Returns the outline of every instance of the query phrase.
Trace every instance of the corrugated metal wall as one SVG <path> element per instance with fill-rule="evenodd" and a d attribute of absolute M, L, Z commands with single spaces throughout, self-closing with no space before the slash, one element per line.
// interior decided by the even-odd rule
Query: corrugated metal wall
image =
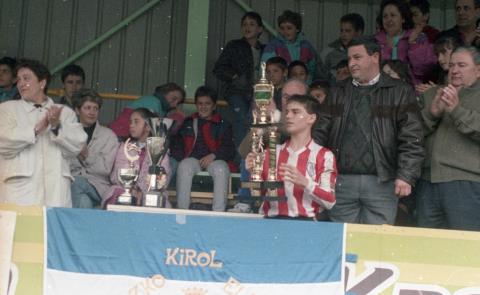
<path fill-rule="evenodd" d="M 82 57 L 76 63 L 85 68 L 87 77 L 86 85 L 102 92 L 114 92 L 132 94 L 151 93 L 155 86 L 168 81 L 173 81 L 183 85 L 184 76 L 187 21 L 189 0 L 164 0 L 99 46 Z M 51 69 L 148 2 L 144 0 L 0 0 L 0 55 L 35 58 L 44 61 Z M 367 26 L 367 34 L 374 31 L 374 20 L 378 12 L 379 0 L 322 1 L 318 0 L 248 0 L 244 2 L 260 13 L 267 22 L 276 28 L 276 17 L 286 9 L 297 11 L 303 15 L 304 31 L 307 37 L 319 50 L 338 36 L 338 20 L 344 13 L 357 12 L 364 16 Z M 240 37 L 240 19 L 244 11 L 232 0 L 210 0 L 209 26 L 206 83 L 215 87 L 218 83 L 211 73 L 215 61 L 224 45 L 228 40 Z M 453 0 L 432 1 L 431 24 L 441 29 L 452 26 L 454 22 L 453 13 Z M 107 101 L 101 119 L 104 123 L 110 121 L 126 102 Z M 267 32 L 262 35 L 262 42 L 267 42 L 271 36 Z M 50 87 L 60 87 L 58 76 Z"/>
<path fill-rule="evenodd" d="M 152 93 L 155 86 L 171 80 L 183 84 L 186 37 L 186 17 L 188 10 L 188 0 L 164 0 L 106 41 L 75 62 L 86 70 L 86 86 L 97 89 L 101 92 L 114 92 L 131 94 Z M 0 0 L 0 57 L 5 55 L 40 59 L 52 69 L 80 49 L 108 30 L 149 1 L 144 0 Z M 125 103 L 107 99 L 102 114 L 101 122 L 110 122 Z M 50 87 L 60 87 L 60 79 L 58 75 Z"/>

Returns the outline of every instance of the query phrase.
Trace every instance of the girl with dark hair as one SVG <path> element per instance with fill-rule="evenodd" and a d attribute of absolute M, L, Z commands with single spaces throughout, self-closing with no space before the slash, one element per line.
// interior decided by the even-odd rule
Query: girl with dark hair
<path fill-rule="evenodd" d="M 148 189 L 149 179 L 149 175 L 148 171 L 151 164 L 151 160 L 146 153 L 146 141 L 147 137 L 151 136 L 151 128 L 149 124 L 149 118 L 159 117 L 146 108 L 138 108 L 133 111 L 130 116 L 129 134 L 129 138 L 119 146 L 115 159 L 112 171 L 110 175 L 110 179 L 113 185 L 108 192 L 104 196 L 103 205 L 116 203 L 118 197 L 125 191 L 118 178 L 118 173 L 119 169 L 129 167 L 132 163 L 138 170 L 138 177 L 131 191 L 136 198 L 137 205 L 140 205 L 143 197 Z M 167 173 L 167 187 L 171 177 L 171 173 L 169 161 L 169 157 L 164 157 L 158 165 L 164 167 Z M 167 197 L 167 207 L 171 207 L 168 201 L 168 195 L 164 195 Z"/>
<path fill-rule="evenodd" d="M 381 54 L 382 60 L 393 60 L 397 59 L 407 63 L 410 69 L 415 86 L 427 80 L 436 63 L 436 59 L 433 50 L 433 46 L 428 40 L 427 36 L 421 32 L 415 40 L 410 40 L 410 37 L 413 32 L 413 24 L 410 11 L 407 4 L 402 0 L 384 0 L 381 4 L 381 30 L 374 35 L 381 48 Z"/>
<path fill-rule="evenodd" d="M 387 60 L 382 62 L 382 70 L 392 78 L 401 80 L 405 82 L 413 87 L 413 84 L 412 79 L 410 75 L 408 65 L 405 63 L 399 60 Z"/>

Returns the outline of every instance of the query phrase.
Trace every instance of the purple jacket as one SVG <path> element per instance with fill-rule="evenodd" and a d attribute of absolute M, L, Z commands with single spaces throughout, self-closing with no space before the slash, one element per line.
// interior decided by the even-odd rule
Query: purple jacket
<path fill-rule="evenodd" d="M 417 37 L 416 43 L 410 45 L 408 40 L 413 30 L 407 30 L 400 39 L 397 46 L 397 50 L 398 54 L 397 59 L 402 61 L 408 63 L 414 83 L 417 84 L 427 81 L 435 67 L 437 60 L 433 48 L 433 44 L 429 42 L 427 36 L 422 33 Z M 381 31 L 375 34 L 375 38 L 381 47 L 381 56 L 382 60 L 388 60 L 392 59 L 392 47 L 388 47 L 387 42 L 386 31 Z"/>

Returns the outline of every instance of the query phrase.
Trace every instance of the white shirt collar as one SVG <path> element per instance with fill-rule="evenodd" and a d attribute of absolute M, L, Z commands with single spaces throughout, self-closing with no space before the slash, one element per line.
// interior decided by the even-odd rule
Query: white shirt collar
<path fill-rule="evenodd" d="M 378 82 L 380 78 L 380 74 L 379 72 L 377 76 L 376 76 L 365 85 L 362 85 L 361 83 L 354 79 L 352 80 L 352 84 L 355 86 L 370 86 L 375 84 L 378 83 Z"/>

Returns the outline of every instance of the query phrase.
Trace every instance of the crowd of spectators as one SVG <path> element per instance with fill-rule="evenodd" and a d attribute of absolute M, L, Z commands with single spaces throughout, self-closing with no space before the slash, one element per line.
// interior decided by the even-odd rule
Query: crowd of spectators
<path fill-rule="evenodd" d="M 198 87 L 194 96 L 195 112 L 187 116 L 182 109 L 186 94 L 184 88 L 175 83 L 167 82 L 155 88 L 152 95 L 144 95 L 128 104 L 108 126 L 102 126 L 98 120 L 104 102 L 96 91 L 86 88 L 86 74 L 80 65 L 70 64 L 61 71 L 64 94 L 55 101 L 46 95 L 51 77 L 47 67 L 38 61 L 6 57 L 0 58 L 0 201 L 26 205 L 39 205 L 84 208 L 101 208 L 115 203 L 124 190 L 118 179 L 118 169 L 135 166 L 140 173 L 131 191 L 139 203 L 148 189 L 150 159 L 146 150 L 146 138 L 152 135 L 151 117 L 169 118 L 174 122 L 169 131 L 170 151 L 158 164 L 165 168 L 168 180 L 176 183 L 176 204 L 167 203 L 167 207 L 189 209 L 193 176 L 206 170 L 213 180 L 213 211 L 227 211 L 227 198 L 230 173 L 240 172 L 242 181 L 248 180 L 256 156 L 252 152 L 252 112 L 257 112 L 252 88 L 260 76 L 261 62 L 266 64 L 266 77 L 275 88 L 268 110 L 279 121 L 277 155 L 277 178 L 285 182 L 278 194 L 287 198 L 287 202 L 265 201 L 259 211 L 269 217 L 292 218 L 373 224 L 392 224 L 472 230 L 480 230 L 480 85 L 480 30 L 477 26 L 480 15 L 480 0 L 455 0 L 455 27 L 441 31 L 429 25 L 430 5 L 427 0 L 382 0 L 377 20 L 377 30 L 372 36 L 365 36 L 365 21 L 359 13 L 350 13 L 341 17 L 338 26 L 339 36 L 323 48 L 315 48 L 302 30 L 304 21 L 299 13 L 287 10 L 277 17 L 278 35 L 265 45 L 259 39 L 264 30 L 263 18 L 254 11 L 245 13 L 240 21 L 241 38 L 229 41 L 215 62 L 213 73 L 224 86 L 222 96 L 227 102 L 231 117 L 222 116 L 217 108 L 218 92 L 207 85 Z M 248 200 L 238 202 L 230 212 L 249 212 L 256 207 L 247 188 L 237 193 Z M 267 143 L 265 161 L 269 163 Z"/>

